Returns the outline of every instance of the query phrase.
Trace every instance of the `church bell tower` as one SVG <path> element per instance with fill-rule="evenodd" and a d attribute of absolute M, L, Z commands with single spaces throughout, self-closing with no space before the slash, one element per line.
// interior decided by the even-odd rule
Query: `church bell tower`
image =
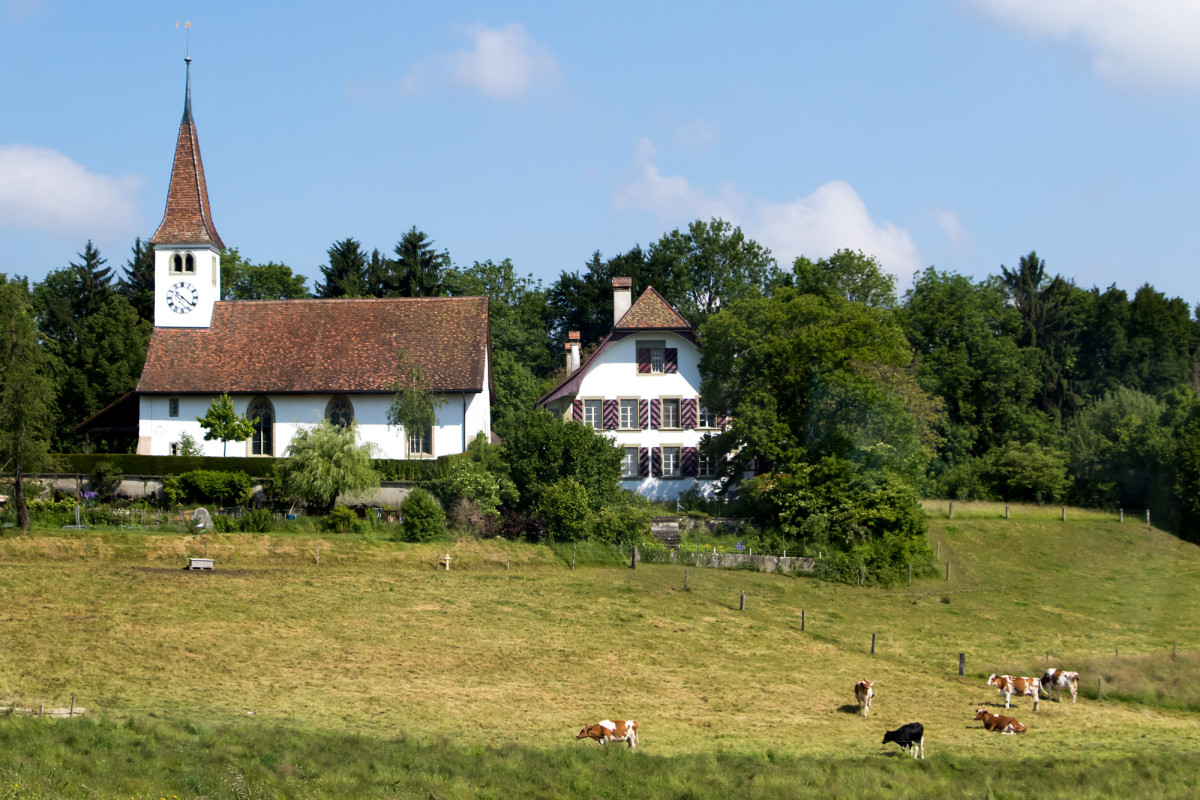
<path fill-rule="evenodd" d="M 215 302 L 221 297 L 219 255 L 224 245 L 213 224 L 197 133 L 190 108 L 190 58 L 186 58 L 185 105 L 179 131 L 164 218 L 150 240 L 155 252 L 155 294 L 154 321 L 155 327 L 210 327 Z"/>

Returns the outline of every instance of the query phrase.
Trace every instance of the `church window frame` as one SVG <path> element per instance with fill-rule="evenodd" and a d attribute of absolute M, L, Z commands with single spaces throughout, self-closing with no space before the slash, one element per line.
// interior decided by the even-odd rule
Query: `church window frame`
<path fill-rule="evenodd" d="M 264 395 L 258 395 L 253 398 L 248 405 L 245 417 L 254 424 L 255 428 L 249 443 L 249 456 L 274 456 L 274 435 L 275 413 L 272 401 Z"/>
<path fill-rule="evenodd" d="M 325 408 L 324 417 L 337 427 L 346 427 L 354 422 L 354 406 L 345 394 L 336 394 L 331 397 Z"/>

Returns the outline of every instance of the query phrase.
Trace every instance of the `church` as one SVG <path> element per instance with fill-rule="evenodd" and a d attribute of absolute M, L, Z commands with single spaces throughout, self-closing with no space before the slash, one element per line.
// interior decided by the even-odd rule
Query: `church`
<path fill-rule="evenodd" d="M 355 422 L 360 441 L 371 444 L 377 458 L 422 459 L 463 452 L 478 433 L 491 437 L 490 401 L 493 389 L 487 297 L 227 301 L 221 300 L 220 252 L 225 248 L 213 221 L 191 102 L 189 57 L 185 85 L 185 100 L 163 220 L 150 240 L 154 247 L 154 326 L 143 371 L 137 386 L 137 453 L 152 455 L 177 455 L 185 433 L 197 442 L 205 456 L 282 456 L 298 430 L 326 419 L 340 426 Z M 437 400 L 436 423 L 430 430 L 408 431 L 387 424 L 394 386 L 408 363 L 416 363 Z M 254 436 L 242 443 L 205 442 L 198 419 L 222 393 L 229 393 L 236 411 L 254 422 Z"/>

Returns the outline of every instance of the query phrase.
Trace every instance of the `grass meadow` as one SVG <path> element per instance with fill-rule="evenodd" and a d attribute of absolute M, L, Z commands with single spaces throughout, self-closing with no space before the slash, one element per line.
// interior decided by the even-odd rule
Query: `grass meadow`
<path fill-rule="evenodd" d="M 280 798 L 303 797 L 861 797 L 1196 796 L 1200 765 L 1200 549 L 1131 519 L 1068 509 L 1068 521 L 1036 509 L 956 507 L 953 521 L 931 506 L 930 541 L 951 573 L 887 588 L 842 586 L 744 570 L 689 569 L 686 591 L 683 566 L 642 564 L 636 569 L 582 551 L 576 567 L 552 548 L 471 540 L 420 546 L 333 536 L 48 531 L 0 537 L 0 705 L 17 709 L 81 706 L 87 715 L 71 720 L 0 715 L 0 797 Z M 1038 675 L 1049 664 L 1083 672 L 1079 704 L 1016 699 L 1011 713 L 1030 729 L 1021 737 L 990 735 L 971 717 L 979 705 L 999 713 L 1004 700 L 984 683 L 991 671 Z M 638 718 L 642 745 L 634 752 L 573 739 L 579 727 L 604 717 Z M 913 721 L 926 725 L 927 760 L 916 764 L 881 742 L 883 731 Z M 852 686 L 863 677 L 878 681 L 872 717 L 855 714 Z M 179 567 L 206 549 L 218 571 L 192 574 Z M 446 550 L 454 555 L 451 572 L 433 567 Z M 958 653 L 966 653 L 966 675 L 958 676 Z"/>

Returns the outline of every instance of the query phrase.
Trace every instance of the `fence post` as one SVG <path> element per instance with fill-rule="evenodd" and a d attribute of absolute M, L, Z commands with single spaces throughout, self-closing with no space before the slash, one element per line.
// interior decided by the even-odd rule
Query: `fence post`
<path fill-rule="evenodd" d="M 316 554 L 316 565 L 319 566 L 320 560 L 320 548 L 321 550 L 320 544 L 317 545 Z"/>
<path fill-rule="evenodd" d="M 949 501 L 948 519 L 952 520 L 953 518 L 953 501 Z"/>
<path fill-rule="evenodd" d="M 1066 520 L 1066 510 L 1065 506 L 1066 505 L 1062 506 L 1061 515 L 1061 521 L 1065 522 Z"/>
<path fill-rule="evenodd" d="M 511 551 L 509 547 L 506 547 L 506 571 L 511 571 Z"/>
<path fill-rule="evenodd" d="M 636 570 L 637 566 L 638 558 L 638 549 L 636 545 L 632 547 L 631 562 L 631 569 Z"/>
<path fill-rule="evenodd" d="M 873 633 L 871 643 L 871 654 L 873 655 L 875 654 L 876 640 L 876 635 L 877 634 Z"/>
<path fill-rule="evenodd" d="M 74 709 L 75 705 L 75 696 L 76 695 L 72 694 L 70 704 L 69 714 L 69 718 L 73 718 Z"/>
<path fill-rule="evenodd" d="M 948 560 L 946 563 L 946 576 L 945 580 L 948 581 L 950 578 L 950 563 Z"/>
<path fill-rule="evenodd" d="M 739 610 L 744 612 L 745 608 L 745 592 L 743 588 L 740 594 L 740 606 Z"/>
<path fill-rule="evenodd" d="M 683 584 L 683 589 L 686 590 L 688 589 L 688 576 L 689 572 L 687 568 L 685 568 L 685 572 Z"/>
<path fill-rule="evenodd" d="M 941 544 L 940 540 L 937 541 L 936 552 L 936 558 L 940 560 L 940 544 Z"/>
<path fill-rule="evenodd" d="M 1119 522 L 1123 524 L 1124 518 L 1124 512 L 1123 508 L 1119 508 Z"/>
<path fill-rule="evenodd" d="M 908 565 L 908 584 L 911 585 L 912 581 L 912 566 L 911 561 Z"/>
<path fill-rule="evenodd" d="M 965 672 L 965 664 L 966 662 L 965 653 L 961 652 L 960 651 L 959 656 L 958 672 L 959 676 L 964 676 Z"/>
<path fill-rule="evenodd" d="M 1097 699 L 1102 701 L 1102 677 L 1098 675 L 1097 680 Z"/>
<path fill-rule="evenodd" d="M 1005 519 L 1008 520 L 1010 519 L 1010 512 L 1009 505 L 1005 503 Z"/>
<path fill-rule="evenodd" d="M 1149 509 L 1146 509 L 1146 523 L 1149 528 L 1151 525 L 1151 513 Z"/>
<path fill-rule="evenodd" d="M 571 565 L 571 569 L 574 570 L 575 566 L 577 550 L 577 543 L 573 544 L 573 549 Z"/>
<path fill-rule="evenodd" d="M 806 618 L 806 613 L 804 609 L 802 609 L 801 614 L 801 631 L 803 632 L 805 629 Z"/>

